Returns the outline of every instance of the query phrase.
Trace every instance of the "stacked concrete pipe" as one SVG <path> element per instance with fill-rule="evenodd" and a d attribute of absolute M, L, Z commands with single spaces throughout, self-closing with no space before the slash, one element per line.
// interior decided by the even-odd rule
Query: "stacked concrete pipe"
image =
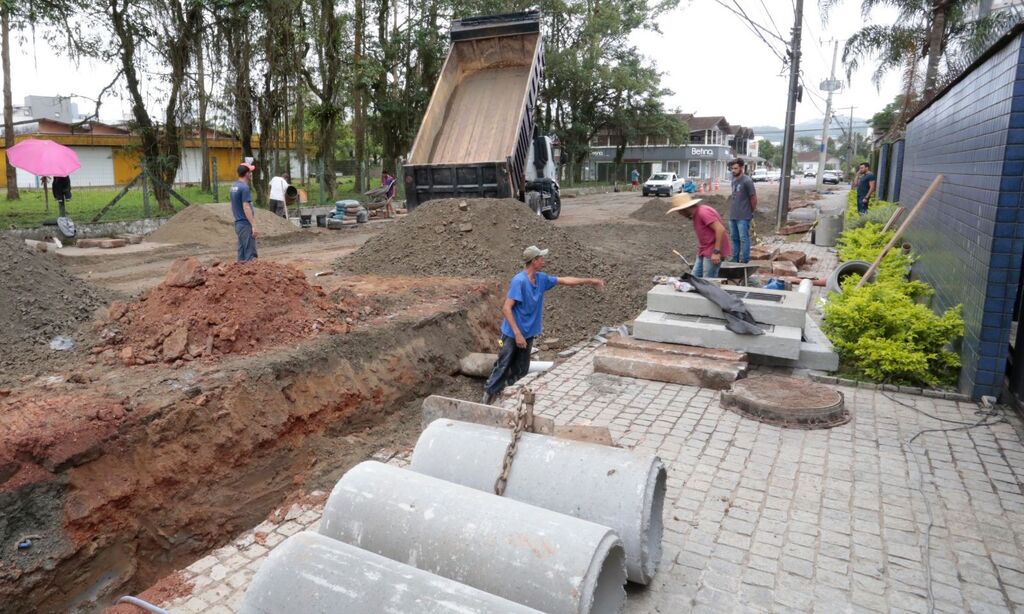
<path fill-rule="evenodd" d="M 347 614 L 489 614 L 498 612 L 516 614 L 540 614 L 536 610 L 448 579 L 440 577 L 312 532 L 303 532 L 290 537 L 273 550 L 249 585 L 241 609 L 241 614 L 281 614 L 293 612 L 305 614 L 333 614 L 343 612 Z"/>
<path fill-rule="evenodd" d="M 618 614 L 624 611 L 626 572 L 622 541 L 610 528 L 403 469 L 369 461 L 352 468 L 335 486 L 325 507 L 319 531 L 323 535 L 550 614 Z"/>
<path fill-rule="evenodd" d="M 567 440 L 524 432 L 519 442 L 505 492 L 506 497 L 609 527 L 615 530 L 623 541 L 627 559 L 628 579 L 646 585 L 656 573 L 662 550 L 663 521 L 662 515 L 666 490 L 666 472 L 662 461 L 654 455 L 642 455 L 618 448 Z M 492 491 L 509 441 L 510 430 L 444 419 L 430 423 L 421 435 L 415 447 L 410 468 L 414 471 L 483 491 Z"/>

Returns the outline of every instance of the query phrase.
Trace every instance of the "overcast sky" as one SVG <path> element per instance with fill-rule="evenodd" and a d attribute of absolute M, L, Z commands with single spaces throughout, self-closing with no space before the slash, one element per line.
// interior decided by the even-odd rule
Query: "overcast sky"
<path fill-rule="evenodd" d="M 724 115 L 730 123 L 748 126 L 770 125 L 780 127 L 784 124 L 788 87 L 788 69 L 784 74 L 781 60 L 758 38 L 748 30 L 741 19 L 712 0 L 681 0 L 682 7 L 658 19 L 662 34 L 640 33 L 634 36 L 634 43 L 664 71 L 663 84 L 676 93 L 668 99 L 667 107 L 699 115 Z M 860 0 L 846 0 L 831 10 L 827 23 L 823 26 L 817 0 L 804 0 L 801 71 L 806 87 L 815 89 L 819 97 L 805 93 L 796 113 L 796 122 L 824 118 L 825 93 L 816 90 L 821 81 L 829 76 L 834 40 L 840 40 L 837 79 L 845 79 L 845 69 L 841 66 L 843 40 L 865 25 L 860 14 Z M 893 99 L 900 89 L 898 73 L 889 74 L 882 82 L 880 91 L 871 81 L 872 69 L 865 67 L 851 76 L 850 83 L 833 97 L 833 107 L 837 115 L 849 117 L 849 106 L 855 106 L 854 116 L 868 119 Z M 795 19 L 792 0 L 738 0 L 751 19 L 788 40 Z M 895 11 L 882 6 L 873 12 L 872 21 L 885 24 L 895 22 Z M 779 40 L 764 35 L 781 54 L 783 46 Z"/>
<path fill-rule="evenodd" d="M 742 24 L 742 20 L 712 0 L 681 0 L 681 8 L 658 17 L 662 34 L 638 33 L 633 42 L 665 72 L 664 84 L 676 93 L 667 101 L 670 108 L 702 115 L 724 115 L 731 124 L 781 126 L 784 121 L 788 79 L 780 60 Z M 13 95 L 17 104 L 27 95 L 78 95 L 94 98 L 115 74 L 113 68 L 93 61 L 77 66 L 51 52 L 40 37 L 37 42 L 19 41 L 12 51 Z M 816 89 L 821 80 L 828 77 L 832 48 L 831 39 L 844 39 L 863 25 L 859 12 L 860 0 L 846 0 L 831 12 L 827 25 L 823 25 L 816 0 L 805 0 L 802 72 L 806 85 Z M 837 115 L 848 116 L 851 104 L 857 117 L 870 118 L 899 92 L 899 77 L 895 73 L 884 79 L 880 92 L 870 81 L 871 70 L 866 68 L 853 75 L 850 84 L 833 98 Z M 792 0 L 738 0 L 750 18 L 788 39 L 793 22 Z M 824 101 L 806 93 L 797 110 L 797 122 L 823 117 Z M 110 120 L 130 117 L 130 108 L 122 99 L 106 98 L 100 118 Z M 894 20 L 893 11 L 878 8 L 873 18 L 883 24 Z M 93 105 L 84 98 L 76 99 L 81 113 L 91 113 Z M 783 46 L 778 40 L 765 36 L 780 52 Z M 840 61 L 836 76 L 846 78 Z"/>

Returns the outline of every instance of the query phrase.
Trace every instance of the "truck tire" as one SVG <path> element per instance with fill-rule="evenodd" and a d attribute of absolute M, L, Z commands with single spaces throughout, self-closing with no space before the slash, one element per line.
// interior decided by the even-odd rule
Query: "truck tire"
<path fill-rule="evenodd" d="M 545 219 L 550 220 L 554 220 L 558 218 L 560 214 L 560 209 L 561 205 L 560 196 L 556 190 L 554 197 L 552 205 L 550 210 L 544 211 L 542 213 Z"/>

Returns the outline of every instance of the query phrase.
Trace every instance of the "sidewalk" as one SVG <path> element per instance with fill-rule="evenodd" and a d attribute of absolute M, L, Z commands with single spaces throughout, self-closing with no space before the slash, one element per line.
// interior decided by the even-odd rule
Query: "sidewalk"
<path fill-rule="evenodd" d="M 1023 426 L 1015 416 L 988 426 L 940 432 L 934 430 L 960 427 L 924 415 L 971 424 L 981 421 L 976 404 L 840 386 L 854 417 L 849 424 L 829 430 L 803 431 L 764 425 L 718 408 L 718 391 L 594 374 L 591 365 L 596 343 L 591 343 L 556 368 L 523 381 L 538 392 L 538 411 L 563 423 L 608 425 L 618 446 L 660 454 L 669 469 L 664 558 L 651 587 L 630 587 L 626 611 L 631 614 L 661 612 L 812 611 L 816 612 L 889 611 L 926 612 L 931 593 L 937 612 L 1004 612 L 1024 609 L 1024 447 L 1015 429 Z M 266 523 L 183 571 L 184 579 L 195 584 L 193 593 L 165 605 L 174 612 L 236 612 L 249 580 L 269 550 L 287 536 L 318 523 L 321 506 L 296 506 L 283 523 Z M 399 465 L 405 461 L 389 452 L 382 458 Z"/>

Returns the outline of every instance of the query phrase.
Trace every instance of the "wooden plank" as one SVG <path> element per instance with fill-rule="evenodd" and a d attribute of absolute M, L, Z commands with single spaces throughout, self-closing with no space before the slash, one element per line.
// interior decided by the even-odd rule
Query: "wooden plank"
<path fill-rule="evenodd" d="M 871 278 L 886 255 L 899 240 L 910 224 L 928 201 L 932 195 L 937 189 L 945 177 L 940 174 L 934 179 L 932 183 L 916 204 L 889 242 L 883 249 L 856 286 L 861 287 Z"/>

